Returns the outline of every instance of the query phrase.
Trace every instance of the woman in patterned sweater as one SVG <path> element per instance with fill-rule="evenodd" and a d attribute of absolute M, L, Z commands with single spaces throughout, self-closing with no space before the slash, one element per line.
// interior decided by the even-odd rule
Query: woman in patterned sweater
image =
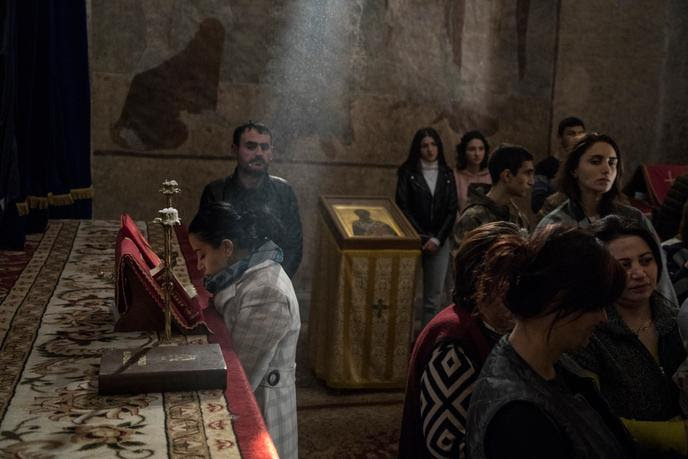
<path fill-rule="evenodd" d="M 476 302 L 474 298 L 476 280 L 480 274 L 484 255 L 498 237 L 503 236 L 518 239 L 522 237 L 517 225 L 506 222 L 494 222 L 482 226 L 469 233 L 460 246 L 455 261 L 455 279 L 454 302 L 433 318 L 418 336 L 411 357 L 402 424 L 399 453 L 399 458 L 427 458 L 464 457 L 464 442 L 467 412 L 473 385 L 488 354 L 501 335 L 509 330 L 512 325 L 511 316 L 498 299 Z"/>

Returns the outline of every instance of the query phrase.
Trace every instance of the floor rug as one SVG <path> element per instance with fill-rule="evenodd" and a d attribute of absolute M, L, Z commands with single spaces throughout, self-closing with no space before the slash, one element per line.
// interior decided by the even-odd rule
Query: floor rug
<path fill-rule="evenodd" d="M 112 311 L 114 291 L 111 277 L 114 261 L 114 242 L 119 223 L 96 221 L 55 221 L 50 224 L 13 283 L 9 285 L 0 305 L 0 457 L 66 458 L 183 458 L 238 457 L 236 440 L 232 435 L 230 414 L 222 391 L 210 391 L 122 396 L 97 396 L 97 378 L 100 355 L 104 349 L 116 347 L 129 348 L 153 343 L 158 339 L 151 333 L 113 333 Z"/>

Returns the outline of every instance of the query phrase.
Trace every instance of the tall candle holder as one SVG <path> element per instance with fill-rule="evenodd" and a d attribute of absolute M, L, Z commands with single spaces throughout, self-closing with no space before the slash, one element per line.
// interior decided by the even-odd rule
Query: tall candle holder
<path fill-rule="evenodd" d="M 172 341 L 172 293 L 174 286 L 172 269 L 174 265 L 172 249 L 172 231 L 174 226 L 181 224 L 177 210 L 173 206 L 172 198 L 182 190 L 175 180 L 165 180 L 160 191 L 165 198 L 167 207 L 158 211 L 159 216 L 152 221 L 162 225 L 164 234 L 162 287 L 164 298 L 164 323 L 163 336 L 156 345 L 132 349 L 104 349 L 101 359 L 98 380 L 98 393 L 103 395 L 134 393 L 216 389 L 225 389 L 227 382 L 227 367 L 220 347 L 217 343 L 209 344 L 188 344 L 176 345 Z"/>
<path fill-rule="evenodd" d="M 165 197 L 166 201 L 167 207 L 158 211 L 159 217 L 155 218 L 154 222 L 162 225 L 164 238 L 163 256 L 164 266 L 163 277 L 164 307 L 164 328 L 162 340 L 166 342 L 171 341 L 171 299 L 173 286 L 172 279 L 172 270 L 173 266 L 171 242 L 173 226 L 181 224 L 177 211 L 172 204 L 173 197 L 182 191 L 175 180 L 164 180 L 160 192 Z"/>

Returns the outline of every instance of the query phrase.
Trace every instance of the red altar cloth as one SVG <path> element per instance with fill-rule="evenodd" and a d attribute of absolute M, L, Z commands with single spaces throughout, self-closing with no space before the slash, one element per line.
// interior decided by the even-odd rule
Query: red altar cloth
<path fill-rule="evenodd" d="M 644 165 L 642 166 L 648 185 L 648 190 L 650 197 L 656 205 L 661 205 L 674 181 L 678 177 L 688 172 L 688 165 L 672 165 L 660 164 L 658 165 Z"/>
<path fill-rule="evenodd" d="M 145 256 L 140 250 L 138 243 L 123 234 L 121 229 L 116 242 L 116 255 L 115 298 L 117 318 L 115 331 L 134 331 L 145 330 L 160 331 L 164 322 L 165 296 L 162 286 L 163 278 L 160 262 L 153 272 L 146 265 Z M 173 322 L 183 334 L 204 334 L 208 332 L 202 311 L 207 306 L 207 297 L 204 305 L 200 304 L 197 296 L 190 297 L 177 278 L 172 276 L 171 312 Z M 141 239 L 145 242 L 141 234 Z"/>
<path fill-rule="evenodd" d="M 630 200 L 632 204 L 647 213 L 661 205 L 674 181 L 676 178 L 688 172 L 688 165 L 682 164 L 641 164 L 635 172 L 630 180 L 623 190 Z"/>
<path fill-rule="evenodd" d="M 121 240 L 125 238 L 129 238 L 139 250 L 142 257 L 149 269 L 155 268 L 162 263 L 160 259 L 142 234 L 135 222 L 126 212 L 121 215 L 121 223 L 117 238 L 115 249 L 115 260 L 118 261 L 121 255 L 120 246 Z"/>

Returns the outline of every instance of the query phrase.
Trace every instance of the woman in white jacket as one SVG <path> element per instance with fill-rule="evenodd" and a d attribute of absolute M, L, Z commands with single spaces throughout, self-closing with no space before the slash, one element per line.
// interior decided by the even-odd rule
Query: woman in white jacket
<path fill-rule="evenodd" d="M 281 458 L 298 458 L 298 438 L 295 387 L 295 355 L 300 326 L 299 308 L 291 282 L 281 266 L 282 251 L 271 239 L 267 229 L 279 224 L 270 215 L 253 212 L 239 215 L 229 203 L 217 202 L 201 208 L 189 226 L 189 241 L 198 259 L 198 267 L 205 273 L 204 284 L 213 296 L 214 307 L 222 314 L 237 354 L 251 385 L 270 434 Z"/>

